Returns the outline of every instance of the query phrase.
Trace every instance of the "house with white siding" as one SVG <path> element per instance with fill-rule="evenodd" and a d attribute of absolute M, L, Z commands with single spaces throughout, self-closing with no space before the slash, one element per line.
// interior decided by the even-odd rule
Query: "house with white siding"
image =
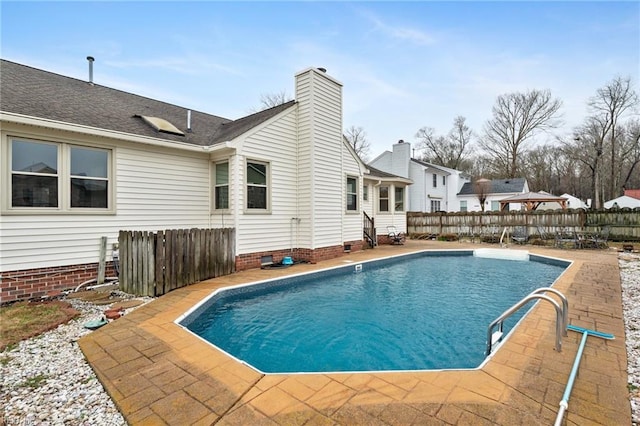
<path fill-rule="evenodd" d="M 408 211 L 421 212 L 429 212 L 444 211 L 451 212 L 460 211 L 460 201 L 456 196 L 466 182 L 470 182 L 471 177 L 461 171 L 433 164 L 412 158 L 412 151 L 410 143 L 401 140 L 394 144 L 391 151 L 385 151 L 368 164 L 383 171 L 407 178 L 413 183 L 408 189 Z"/>
<path fill-rule="evenodd" d="M 461 205 L 461 211 L 501 211 L 501 205 L 499 201 L 512 197 L 529 192 L 528 183 L 525 178 L 510 178 L 508 179 L 493 179 L 486 182 L 484 193 L 485 197 L 484 204 L 484 209 L 481 207 L 477 189 L 473 182 L 465 183 L 457 195 Z M 510 211 L 523 210 L 524 206 L 520 202 L 504 203 L 508 206 L 505 210 Z"/>
<path fill-rule="evenodd" d="M 405 215 L 408 179 L 371 173 L 342 136 L 342 84 L 323 69 L 309 68 L 295 74 L 295 100 L 236 120 L 220 117 L 102 86 L 92 81 L 74 79 L 1 59 L 0 64 L 0 277 L 0 302 L 41 295 L 55 288 L 67 288 L 96 275 L 100 237 L 107 237 L 109 260 L 120 230 L 152 231 L 185 228 L 236 228 L 236 270 L 259 267 L 263 256 L 271 256 L 276 261 L 291 254 L 296 260 L 317 261 L 363 248 L 363 216 L 381 217 L 380 224 L 393 223 L 402 226 Z"/>

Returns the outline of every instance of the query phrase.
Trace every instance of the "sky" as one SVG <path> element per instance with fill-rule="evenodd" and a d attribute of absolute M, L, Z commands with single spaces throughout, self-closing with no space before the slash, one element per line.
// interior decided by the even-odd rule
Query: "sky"
<path fill-rule="evenodd" d="M 480 137 L 498 95 L 544 89 L 563 101 L 561 134 L 567 135 L 585 119 L 588 101 L 597 90 L 618 76 L 630 77 L 639 91 L 640 67 L 640 2 L 474 1 L 415 1 L 409 2 L 355 1 L 279 2 L 161 1 L 41 2 L 0 0 L 0 54 L 1 58 L 79 79 L 88 80 L 87 56 L 95 57 L 93 82 L 233 120 L 259 109 L 261 96 L 282 93 L 294 99 L 294 74 L 309 67 L 321 67 L 343 84 L 343 127 L 362 127 L 371 146 L 371 160 L 401 139 L 416 145 L 416 132 L 423 127 L 433 127 L 438 135 L 448 133 L 456 116 L 464 116 L 472 130 Z M 552 135 L 539 135 L 536 143 L 552 142 Z"/>

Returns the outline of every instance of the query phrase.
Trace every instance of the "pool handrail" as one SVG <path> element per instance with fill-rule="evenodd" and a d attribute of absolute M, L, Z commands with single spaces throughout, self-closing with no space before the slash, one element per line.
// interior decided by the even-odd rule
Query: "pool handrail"
<path fill-rule="evenodd" d="M 553 288 L 549 287 L 542 287 L 533 291 L 532 294 L 550 292 L 554 294 L 559 297 L 562 303 L 563 319 L 563 325 L 562 323 L 563 331 L 563 336 L 567 337 L 569 310 L 567 298 L 559 291 Z"/>
<path fill-rule="evenodd" d="M 538 289 L 526 296 L 520 301 L 504 312 L 489 325 L 487 332 L 487 339 L 485 355 L 490 355 L 491 353 L 493 342 L 493 337 L 492 333 L 495 326 L 499 324 L 499 332 L 502 333 L 504 320 L 513 314 L 531 300 L 539 299 L 548 301 L 553 305 L 556 311 L 556 333 L 555 350 L 561 353 L 562 343 L 562 336 L 566 331 L 563 334 L 563 325 L 565 324 L 564 311 L 556 301 L 547 295 L 538 293 L 536 292 L 542 289 Z"/>

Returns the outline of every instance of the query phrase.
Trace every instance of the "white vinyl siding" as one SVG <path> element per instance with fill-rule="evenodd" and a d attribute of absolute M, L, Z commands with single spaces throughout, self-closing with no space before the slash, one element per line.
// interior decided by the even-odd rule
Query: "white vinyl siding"
<path fill-rule="evenodd" d="M 309 70 L 297 75 L 296 98 L 299 104 L 299 126 L 300 168 L 301 176 L 299 190 L 303 197 L 306 192 L 312 193 L 310 203 L 305 207 L 301 202 L 301 214 L 303 223 L 309 218 L 305 228 L 310 231 L 309 248 L 313 249 L 339 245 L 343 243 L 342 223 L 344 207 L 338 196 L 342 197 L 344 185 L 344 171 L 341 166 L 343 153 L 342 116 L 342 86 L 318 70 Z M 303 163 L 308 152 L 309 162 Z"/>
<path fill-rule="evenodd" d="M 3 215 L 0 231 L 0 271 L 7 271 L 98 262 L 100 238 L 105 235 L 108 239 L 107 260 L 111 260 L 111 250 L 120 230 L 145 230 L 152 231 L 182 228 L 207 227 L 210 204 L 209 186 L 210 164 L 207 155 L 157 147 L 150 151 L 143 146 L 86 137 L 95 142 L 118 144 L 116 158 L 117 214 L 77 214 L 73 215 L 45 214 Z"/>
<path fill-rule="evenodd" d="M 359 162 L 352 154 L 350 149 L 344 144 L 342 144 L 342 167 L 343 171 L 356 180 L 356 189 L 357 193 L 356 198 L 357 202 L 357 206 L 356 210 L 352 211 L 343 212 L 340 225 L 342 233 L 341 236 L 341 243 L 352 241 L 362 240 L 363 236 L 363 219 L 362 210 L 363 202 L 361 189 L 363 180 Z"/>
<path fill-rule="evenodd" d="M 295 108 L 291 108 L 242 140 L 242 150 L 236 158 L 239 172 L 237 179 L 239 185 L 233 187 L 231 199 L 239 200 L 237 212 L 237 253 L 242 254 L 299 247 L 299 228 L 308 227 L 308 222 L 299 224 L 291 218 L 297 217 L 298 196 L 297 185 L 296 138 L 295 125 L 296 115 Z M 268 164 L 270 201 L 270 209 L 265 211 L 246 209 L 246 178 L 245 174 L 247 161 Z"/>

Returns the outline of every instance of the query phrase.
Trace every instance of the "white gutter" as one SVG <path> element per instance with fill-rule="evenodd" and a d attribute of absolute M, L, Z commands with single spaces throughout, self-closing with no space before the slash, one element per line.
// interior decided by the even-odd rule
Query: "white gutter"
<path fill-rule="evenodd" d="M 32 126 L 49 128 L 57 130 L 79 133 L 143 144 L 185 150 L 193 152 L 211 152 L 227 148 L 233 148 L 229 141 L 211 146 L 200 146 L 178 141 L 169 141 L 162 139 L 123 132 L 64 122 L 43 118 L 39 118 L 8 112 L 0 112 L 0 121 L 3 121 Z"/>

